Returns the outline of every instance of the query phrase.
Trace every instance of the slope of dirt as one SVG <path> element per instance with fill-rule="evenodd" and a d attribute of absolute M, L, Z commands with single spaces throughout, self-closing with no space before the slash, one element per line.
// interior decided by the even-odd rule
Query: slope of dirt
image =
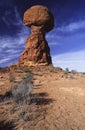
<path fill-rule="evenodd" d="M 68 74 L 68 76 L 65 74 L 60 70 L 53 68 L 48 67 L 46 68 L 31 68 L 32 71 L 34 75 L 34 81 L 33 79 L 34 84 L 34 88 L 32 101 L 30 105 L 21 106 L 17 106 L 10 100 L 5 101 L 0 103 L 0 130 L 29 130 L 78 130 L 85 130 L 85 81 L 85 76 L 81 77 L 81 75 L 77 73 L 78 74 Z M 1 74 L 3 78 L 0 79 L 0 94 L 2 98 L 4 97 L 7 91 L 8 90 L 9 90 L 11 85 L 15 84 L 15 82 L 10 83 L 7 79 L 8 79 L 9 72 L 5 73 L 0 73 Z M 16 78 L 16 80 L 18 80 L 26 73 L 22 73 L 18 72 L 13 73 Z"/>

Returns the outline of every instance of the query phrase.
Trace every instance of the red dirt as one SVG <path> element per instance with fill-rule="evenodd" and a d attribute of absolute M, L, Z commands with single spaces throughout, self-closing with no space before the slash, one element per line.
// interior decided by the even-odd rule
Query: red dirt
<path fill-rule="evenodd" d="M 4 130 L 12 130 L 12 129 L 19 130 L 66 130 L 85 130 L 85 83 L 85 77 L 81 77 L 81 75 L 79 74 L 73 74 L 70 78 L 70 74 L 67 75 L 69 75 L 67 79 L 67 76 L 61 71 L 56 69 L 48 68 L 42 68 L 38 70 L 38 68 L 33 69 L 32 67 L 32 70 L 34 74 L 34 86 L 35 86 L 33 94 L 34 95 L 34 99 L 31 99 L 34 101 L 35 98 L 36 102 L 37 103 L 33 102 L 33 103 L 29 105 L 25 105 L 24 107 L 17 106 L 17 108 L 12 101 L 1 103 L 0 108 L 0 122 L 1 120 L 0 126 L 0 130 L 3 130 L 5 128 Z M 6 79 L 8 75 L 8 73 L 3 74 L 2 72 L 3 78 L 4 77 L 2 81 L 0 78 L 0 93 L 1 95 L 5 93 L 9 88 L 11 84 L 15 84 L 13 83 L 11 83 Z M 26 116 L 28 116 L 27 120 L 25 120 L 19 115 L 23 112 L 21 111 L 25 111 L 26 112 Z M 9 121 L 14 123 L 14 125 L 13 127 L 11 122 L 11 129 L 8 126 L 6 123 L 9 122 Z M 16 77 L 19 78 L 19 76 L 23 75 L 24 74 L 15 73 Z M 3 124 L 2 128 L 1 125 L 1 124 Z M 6 126 L 7 126 L 6 129 L 5 126 Z M 4 123 L 1 122 L 3 121 Z"/>

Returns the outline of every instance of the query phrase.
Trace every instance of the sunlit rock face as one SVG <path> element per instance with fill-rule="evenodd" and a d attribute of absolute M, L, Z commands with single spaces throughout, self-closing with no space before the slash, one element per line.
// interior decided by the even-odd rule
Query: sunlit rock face
<path fill-rule="evenodd" d="M 47 9 L 49 8 L 39 5 L 35 5 L 37 6 L 33 6 L 27 10 L 24 14 L 23 20 L 24 24 L 30 28 L 31 30 L 31 34 L 32 35 L 28 36 L 26 43 L 26 47 L 24 51 L 22 53 L 19 60 L 19 65 L 29 65 L 27 66 L 34 65 L 32 66 L 37 65 L 47 65 L 52 64 L 52 62 L 50 54 L 50 49 L 47 42 L 45 38 L 45 34 L 51 30 L 52 28 L 53 30 L 54 24 L 54 19 L 52 13 Z"/>

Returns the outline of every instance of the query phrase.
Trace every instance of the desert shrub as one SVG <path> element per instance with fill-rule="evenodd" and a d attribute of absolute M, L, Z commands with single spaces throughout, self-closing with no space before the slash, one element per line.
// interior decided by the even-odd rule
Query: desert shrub
<path fill-rule="evenodd" d="M 65 70 L 68 74 L 69 72 L 69 68 L 65 68 Z"/>
<path fill-rule="evenodd" d="M 82 72 L 80 73 L 81 77 L 85 77 L 85 72 Z"/>
<path fill-rule="evenodd" d="M 80 73 L 83 75 L 85 75 L 85 72 Z"/>
<path fill-rule="evenodd" d="M 9 77 L 9 81 L 12 82 L 16 81 L 15 80 L 15 77 L 11 75 Z"/>
<path fill-rule="evenodd" d="M 26 73 L 31 72 L 28 67 L 24 66 L 25 67 L 20 67 L 19 69 Z"/>
<path fill-rule="evenodd" d="M 66 68 L 64 71 L 64 73 L 66 77 L 67 79 L 68 77 L 69 72 L 70 74 L 69 68 Z"/>
<path fill-rule="evenodd" d="M 29 121 L 30 119 L 30 115 L 29 117 L 28 111 L 22 110 L 21 111 L 18 116 L 19 121 L 20 120 Z"/>
<path fill-rule="evenodd" d="M 53 66 L 52 62 L 51 64 L 48 65 L 52 67 L 53 67 Z"/>
<path fill-rule="evenodd" d="M 55 71 L 55 67 L 52 66 L 48 69 L 46 69 L 50 72 L 54 72 Z"/>
<path fill-rule="evenodd" d="M 54 72 L 54 68 L 50 68 L 49 71 L 50 72 Z"/>
<path fill-rule="evenodd" d="M 40 71 L 40 68 L 38 67 L 37 66 L 36 71 Z"/>
<path fill-rule="evenodd" d="M 0 72 L 3 68 L 0 67 Z"/>
<path fill-rule="evenodd" d="M 10 66 L 14 69 L 17 69 L 17 65 L 14 64 Z"/>
<path fill-rule="evenodd" d="M 32 77 L 27 75 L 23 80 L 14 86 L 13 85 L 11 92 L 12 90 L 12 95 L 15 102 L 15 103 L 20 104 L 29 104 L 31 101 L 31 95 L 34 87 L 33 86 L 32 82 L 30 81 L 32 81 Z"/>
<path fill-rule="evenodd" d="M 21 67 L 13 66 L 12 69 L 14 67 L 16 72 L 21 73 L 25 72 L 26 73 L 31 72 L 28 67 L 24 66 L 23 68 L 23 66 Z"/>
<path fill-rule="evenodd" d="M 72 75 L 73 74 L 76 74 L 78 72 L 75 70 L 71 70 Z"/>
<path fill-rule="evenodd" d="M 59 67 L 56 67 L 56 69 L 63 71 L 63 69 Z"/>
<path fill-rule="evenodd" d="M 4 73 L 9 71 L 9 68 L 8 67 L 2 68 L 0 66 L 0 72 L 3 72 Z"/>
<path fill-rule="evenodd" d="M 26 75 L 22 77 L 22 80 L 26 80 L 30 82 L 33 80 L 33 74 L 31 72 L 27 72 L 29 73 L 26 73 Z"/>
<path fill-rule="evenodd" d="M 30 82 L 26 83 L 26 81 L 19 83 L 13 87 L 12 88 L 12 93 L 14 101 L 18 104 L 29 104 L 31 100 L 31 94 L 33 90 L 33 86 Z"/>

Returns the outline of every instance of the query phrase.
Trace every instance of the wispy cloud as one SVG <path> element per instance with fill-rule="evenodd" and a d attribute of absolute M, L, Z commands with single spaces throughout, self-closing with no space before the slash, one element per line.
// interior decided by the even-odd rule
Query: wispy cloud
<path fill-rule="evenodd" d="M 19 34 L 15 37 L 17 38 L 7 36 L 5 37 L 0 37 L 0 47 L 1 45 L 0 50 L 0 65 L 1 67 L 6 66 L 12 63 L 13 62 L 17 61 L 20 55 L 20 54 L 25 47 L 26 38 L 29 33 L 29 31 L 24 28 L 23 27 L 20 33 L 17 33 Z"/>
<path fill-rule="evenodd" d="M 13 62 L 17 61 L 18 57 L 19 59 L 20 54 L 24 48 L 25 46 L 26 39 L 29 34 L 30 33 L 28 28 L 24 26 L 19 14 L 16 7 L 14 5 L 12 8 L 12 5 L 9 9 L 3 12 L 5 14 L 2 17 L 3 22 L 8 26 L 10 26 L 10 30 L 17 29 L 12 33 L 16 32 L 15 33 L 12 37 L 12 34 L 0 36 L 0 47 L 1 45 L 0 50 L 0 66 L 6 66 L 12 63 Z M 19 27 L 21 28 L 18 28 Z"/>
<path fill-rule="evenodd" d="M 58 66 L 63 68 L 64 70 L 67 66 L 70 70 L 73 69 L 74 69 L 78 71 L 85 71 L 85 50 L 81 51 L 75 52 L 72 52 L 59 55 L 56 55 L 52 57 L 53 63 L 54 66 Z"/>
<path fill-rule="evenodd" d="M 12 25 L 17 26 L 23 25 L 23 23 L 18 12 L 16 7 L 14 6 L 12 7 L 11 7 L 7 10 L 4 11 L 4 15 L 2 17 L 3 22 L 8 26 L 14 26 Z"/>
<path fill-rule="evenodd" d="M 2 47 L 0 48 L 0 65 L 1 67 L 6 66 L 15 61 L 15 59 L 18 59 L 19 56 L 21 52 L 20 48 L 19 48 L 19 45 L 17 45 L 17 43 L 15 41 L 13 41 L 14 40 L 9 38 L 9 40 L 4 39 L 4 40 L 1 40 L 2 42 L 1 44 L 3 43 Z M 16 41 L 18 41 L 17 39 Z M 23 47 L 22 45 L 21 47 Z M 5 41 L 6 40 L 6 41 Z M 8 42 L 7 41 L 8 41 Z"/>
<path fill-rule="evenodd" d="M 61 39 L 61 35 L 60 37 L 56 32 L 56 28 L 54 28 L 51 32 L 47 33 L 46 38 L 50 46 L 52 46 L 56 45 L 57 46 L 61 46 L 61 43 L 58 41 Z"/>
<path fill-rule="evenodd" d="M 69 23 L 71 24 L 60 26 L 62 27 L 58 27 L 57 30 L 63 32 L 71 32 L 81 29 L 85 28 L 85 20 L 80 20 L 80 21 Z"/>
<path fill-rule="evenodd" d="M 5 59 L 1 59 L 0 62 L 1 64 L 5 63 L 11 59 L 9 57 Z"/>

